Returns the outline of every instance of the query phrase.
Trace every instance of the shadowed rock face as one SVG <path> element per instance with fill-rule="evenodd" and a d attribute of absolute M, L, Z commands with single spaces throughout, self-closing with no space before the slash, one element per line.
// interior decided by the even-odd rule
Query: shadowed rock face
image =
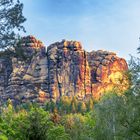
<path fill-rule="evenodd" d="M 43 102 L 48 99 L 58 100 L 62 95 L 69 96 L 76 96 L 81 100 L 89 96 L 93 95 L 97 100 L 105 91 L 112 90 L 116 85 L 120 86 L 122 90 L 126 90 L 128 86 L 127 81 L 122 73 L 128 69 L 126 61 L 124 59 L 117 57 L 115 53 L 101 50 L 97 51 L 87 52 L 82 49 L 80 42 L 74 41 L 65 41 L 57 42 L 48 46 L 47 51 L 42 43 L 31 36 L 27 36 L 21 40 L 20 46 L 23 54 L 26 59 L 21 58 L 20 56 L 16 57 L 11 57 L 9 60 L 0 58 L 0 91 L 1 101 L 5 101 L 9 98 L 13 100 L 13 102 L 18 103 L 25 102 L 28 100 L 35 102 Z"/>
<path fill-rule="evenodd" d="M 50 94 L 52 98 L 58 98 L 63 95 L 70 96 L 76 96 L 74 95 L 80 96 L 80 98 L 86 97 L 84 96 L 87 94 L 91 94 L 90 72 L 90 68 L 89 67 L 87 58 L 87 54 L 82 48 L 80 43 L 79 42 L 67 41 L 61 41 L 63 42 L 53 44 L 48 47 L 47 55 L 48 57 L 48 72 L 49 70 L 48 78 L 50 82 L 49 88 Z"/>

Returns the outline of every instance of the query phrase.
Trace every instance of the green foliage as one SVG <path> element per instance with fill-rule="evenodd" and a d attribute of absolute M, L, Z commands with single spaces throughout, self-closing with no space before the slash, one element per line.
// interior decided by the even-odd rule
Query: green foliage
<path fill-rule="evenodd" d="M 59 114 L 63 115 L 62 114 L 78 113 L 83 113 L 88 112 L 93 110 L 93 99 L 91 98 L 88 100 L 84 101 L 80 101 L 75 97 L 62 96 L 59 101 L 55 102 L 51 101 L 52 102 L 47 102 L 45 108 L 48 111 L 53 112 L 55 108 L 58 110 Z"/>
<path fill-rule="evenodd" d="M 95 123 L 90 114 L 83 115 L 81 114 L 70 114 L 63 116 L 61 120 L 61 124 L 65 127 L 67 133 L 70 134 L 71 138 L 71 139 L 76 140 L 85 140 L 92 139 L 92 135 L 94 126 Z"/>
<path fill-rule="evenodd" d="M 19 58 L 23 58 L 21 59 L 26 60 L 28 58 L 24 53 L 24 51 L 21 45 L 21 41 L 20 40 L 22 39 L 19 39 L 19 40 L 15 47 L 15 57 Z M 30 57 L 31 57 L 31 56 L 30 55 Z"/>
<path fill-rule="evenodd" d="M 32 108 L 32 109 L 29 113 L 28 117 L 27 118 L 29 122 L 29 124 L 28 133 L 26 137 L 30 140 L 34 139 L 35 140 L 45 140 L 47 135 L 47 130 L 52 127 L 53 123 L 49 121 L 49 113 L 44 111 L 43 109 L 37 108 Z"/>
<path fill-rule="evenodd" d="M 75 140 L 133 140 L 139 140 L 140 138 L 139 134 L 140 130 L 140 117 L 139 119 L 140 113 L 140 97 L 133 94 L 132 93 L 133 90 L 129 90 L 122 96 L 118 96 L 118 94 L 111 93 L 103 97 L 99 102 L 94 105 L 94 110 L 91 112 L 78 113 L 70 114 L 72 113 L 62 114 L 59 115 L 56 108 L 54 107 L 53 113 L 46 112 L 46 111 L 38 106 L 33 105 L 27 111 L 22 109 L 21 108 L 15 111 L 10 101 L 8 102 L 8 106 L 2 109 L 1 113 L 0 124 L 0 130 L 2 138 L 13 140 L 33 140 L 31 139 L 38 140 L 70 140 L 68 139 Z M 82 108 L 85 109 L 85 102 Z"/>
<path fill-rule="evenodd" d="M 83 101 L 81 104 L 80 102 L 80 111 L 82 112 L 86 112 L 87 108 L 86 109 L 86 105 Z"/>
<path fill-rule="evenodd" d="M 48 132 L 47 136 L 47 140 L 70 140 L 71 139 L 69 135 L 65 132 L 65 128 L 63 126 L 59 125 L 60 126 L 53 126 L 53 128 L 49 129 Z"/>
<path fill-rule="evenodd" d="M 131 85 L 130 89 L 120 96 L 119 97 L 117 92 L 117 94 L 113 93 L 105 96 L 102 100 L 95 105 L 93 118 L 96 121 L 94 131 L 94 138 L 97 140 L 101 140 L 99 139 L 106 140 L 139 140 L 140 138 L 140 89 L 140 63 L 139 58 L 136 58 L 132 57 L 129 68 L 130 68 L 129 74 L 130 76 L 131 81 Z"/>
<path fill-rule="evenodd" d="M 1 134 L 0 136 L 0 140 L 8 140 L 8 139 L 5 135 Z"/>
<path fill-rule="evenodd" d="M 98 139 L 107 140 L 115 140 L 119 129 L 121 129 L 120 125 L 119 124 L 119 120 L 122 116 L 121 112 L 121 108 L 120 105 L 121 105 L 123 101 L 123 97 L 120 96 L 120 97 L 113 93 L 108 96 L 105 96 L 99 103 L 95 105 L 95 108 L 93 117 L 96 121 L 96 125 L 94 129 L 95 133 L 94 135 L 95 139 L 100 140 Z"/>
<path fill-rule="evenodd" d="M 0 48 L 2 49 L 13 46 L 15 45 L 17 36 L 18 36 L 18 31 L 23 30 L 21 31 L 25 31 L 24 27 L 22 25 L 25 21 L 26 20 L 23 15 L 22 13 L 23 9 L 23 4 L 18 1 L 20 0 L 1 0 L 0 3 L 0 35 L 1 33 L 0 38 Z"/>
<path fill-rule="evenodd" d="M 94 103 L 93 105 L 93 100 L 94 99 L 90 98 L 88 103 L 87 104 L 87 109 L 88 111 L 92 111 L 93 109 Z"/>
<path fill-rule="evenodd" d="M 69 140 L 74 139 L 72 140 L 92 139 L 92 135 L 91 135 L 95 122 L 92 118 L 90 113 L 84 114 L 86 115 L 78 114 L 64 114 L 60 116 L 57 112 L 57 109 L 55 108 L 52 113 L 46 112 L 43 108 L 39 108 L 41 107 L 34 105 L 28 107 L 30 108 L 26 110 L 21 107 L 15 110 L 12 105 L 12 101 L 8 100 L 7 107 L 3 107 L 1 111 L 0 125 L 1 139 L 20 140 Z"/>

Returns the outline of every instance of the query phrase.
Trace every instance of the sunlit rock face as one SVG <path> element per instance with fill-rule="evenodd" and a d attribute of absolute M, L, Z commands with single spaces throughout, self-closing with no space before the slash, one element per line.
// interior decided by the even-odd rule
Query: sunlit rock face
<path fill-rule="evenodd" d="M 62 40 L 61 42 L 57 42 L 47 47 L 47 50 L 41 41 L 39 41 L 32 36 L 26 36 L 20 41 L 19 45 L 22 50 L 22 55 L 25 57 L 17 56 L 9 58 L 11 61 L 1 58 L 0 59 L 0 91 L 1 101 L 5 101 L 10 98 L 16 104 L 29 101 L 42 103 L 46 101 L 51 99 L 55 100 L 59 100 L 61 96 L 76 96 L 79 100 L 83 100 L 87 97 L 93 96 L 96 100 L 100 98 L 104 92 L 114 89 L 115 87 L 119 87 L 122 91 L 128 89 L 128 82 L 123 73 L 128 69 L 126 61 L 124 59 L 117 57 L 115 53 L 101 50 L 97 51 L 88 52 L 84 51 L 80 42 L 74 41 L 68 41 Z"/>
<path fill-rule="evenodd" d="M 46 49 L 42 43 L 34 38 L 33 36 L 28 36 L 24 38 L 23 37 L 20 43 L 22 54 L 24 57 L 18 55 L 18 56 L 13 57 L 13 56 L 10 58 L 11 62 L 11 72 L 9 75 L 7 80 L 5 81 L 8 81 L 3 92 L 0 93 L 2 94 L 1 98 L 4 102 L 5 101 L 9 98 L 15 103 L 17 104 L 22 102 L 26 102 L 29 100 L 35 102 L 39 101 L 39 99 L 44 100 L 39 96 L 43 94 L 39 94 L 43 89 L 43 92 L 47 93 L 48 85 L 47 81 L 48 69 L 46 51 Z M 7 68 L 3 71 L 6 73 L 8 66 L 6 64 Z M 47 95 L 44 97 L 47 98 Z M 2 76 L 0 73 L 0 77 Z M 0 65 L 4 66 L 3 64 Z"/>
<path fill-rule="evenodd" d="M 48 69 L 49 73 L 48 78 L 50 82 L 49 89 L 51 98 L 56 99 L 57 99 L 64 95 L 67 96 L 76 96 L 79 98 L 83 98 L 87 95 L 85 94 L 91 94 L 90 72 L 90 69 L 88 63 L 87 56 L 87 52 L 84 51 L 80 43 L 75 41 L 61 41 L 63 42 L 58 42 L 53 44 L 48 47 L 47 56 L 48 54 Z"/>
<path fill-rule="evenodd" d="M 98 50 L 100 51 L 95 51 L 88 53 L 88 60 L 90 68 L 91 75 L 92 93 L 95 99 L 99 99 L 104 93 L 112 90 L 119 89 L 118 93 L 119 92 L 121 92 L 125 90 L 129 87 L 129 83 L 125 73 L 128 69 L 128 67 L 126 61 L 122 58 L 117 57 L 115 53 L 106 51 Z"/>

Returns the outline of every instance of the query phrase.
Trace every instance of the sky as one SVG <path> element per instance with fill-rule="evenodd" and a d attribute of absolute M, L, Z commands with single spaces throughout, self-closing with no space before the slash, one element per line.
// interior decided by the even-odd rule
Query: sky
<path fill-rule="evenodd" d="M 59 41 L 63 39 L 80 41 L 83 47 L 86 51 L 99 50 L 106 50 L 116 52 L 118 56 L 122 57 L 128 60 L 130 59 L 130 55 L 137 55 L 137 49 L 140 43 L 139 41 L 140 33 L 140 0 L 20 0 L 24 5 L 23 13 L 27 20 L 24 25 L 27 31 L 24 35 L 32 35 L 43 42 L 46 47 L 53 43 Z"/>

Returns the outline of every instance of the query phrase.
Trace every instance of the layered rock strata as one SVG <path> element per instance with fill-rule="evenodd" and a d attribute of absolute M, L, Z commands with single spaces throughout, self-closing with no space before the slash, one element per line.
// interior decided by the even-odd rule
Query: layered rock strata
<path fill-rule="evenodd" d="M 80 42 L 74 41 L 70 41 L 62 40 L 61 42 L 57 42 L 47 47 L 47 52 L 44 45 L 39 41 L 32 36 L 29 36 L 22 38 L 19 44 L 23 57 L 20 55 L 11 57 L 7 60 L 6 58 L 0 58 L 0 98 L 2 102 L 10 98 L 13 102 L 18 103 L 30 101 L 37 102 L 44 102 L 48 99 L 58 100 L 62 95 L 69 96 L 76 96 L 80 100 L 93 95 L 94 98 L 97 99 L 107 90 L 112 90 L 116 85 L 121 87 L 124 91 L 128 87 L 128 83 L 124 76 L 123 72 L 128 69 L 126 61 L 124 59 L 117 57 L 115 53 L 101 50 L 97 51 L 87 52 L 81 46 Z"/>

